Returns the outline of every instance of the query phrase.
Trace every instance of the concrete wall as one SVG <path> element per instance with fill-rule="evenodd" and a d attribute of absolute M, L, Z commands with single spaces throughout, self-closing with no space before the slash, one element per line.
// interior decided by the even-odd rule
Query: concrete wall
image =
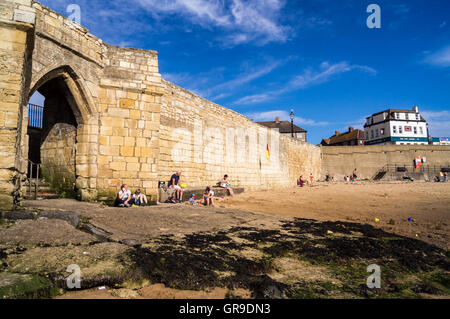
<path fill-rule="evenodd" d="M 162 99 L 161 110 L 159 173 L 159 180 L 167 182 L 172 174 L 179 169 L 183 169 L 183 182 L 190 187 L 202 187 L 215 184 L 224 174 L 228 174 L 233 185 L 251 188 L 267 188 L 294 185 L 297 178 L 302 174 L 308 177 L 311 172 L 318 177 L 320 165 L 320 149 L 310 144 L 304 143 L 282 135 L 277 132 L 250 121 L 242 115 L 206 100 L 167 81 L 163 81 L 165 89 Z M 266 157 L 267 145 L 269 145 L 270 159 Z"/>
<path fill-rule="evenodd" d="M 340 180 L 345 176 L 351 175 L 354 169 L 357 168 L 359 178 L 366 179 L 371 179 L 386 165 L 405 165 L 409 166 L 413 165 L 416 157 L 427 157 L 427 166 L 450 166 L 450 146 L 412 145 L 403 146 L 393 145 L 384 145 L 382 146 L 344 147 L 322 147 L 322 165 L 321 172 L 322 176 L 329 174 Z"/>

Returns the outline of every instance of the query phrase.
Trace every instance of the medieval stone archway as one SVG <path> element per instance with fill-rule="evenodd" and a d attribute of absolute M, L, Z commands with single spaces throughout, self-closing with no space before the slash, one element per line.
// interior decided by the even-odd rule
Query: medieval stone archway
<path fill-rule="evenodd" d="M 75 197 L 83 198 L 83 190 L 88 188 L 89 180 L 89 161 L 86 165 L 85 159 L 89 157 L 90 148 L 85 146 L 87 134 L 92 139 L 95 134 L 90 133 L 86 124 L 95 117 L 94 106 L 90 102 L 83 85 L 82 80 L 70 66 L 66 65 L 56 68 L 46 73 L 32 83 L 32 88 L 29 93 L 29 97 L 37 91 L 45 97 L 45 101 L 40 120 L 41 127 L 37 129 L 28 124 L 28 134 L 29 138 L 28 151 L 30 163 L 40 164 L 40 175 L 49 185 L 53 192 L 69 197 Z"/>

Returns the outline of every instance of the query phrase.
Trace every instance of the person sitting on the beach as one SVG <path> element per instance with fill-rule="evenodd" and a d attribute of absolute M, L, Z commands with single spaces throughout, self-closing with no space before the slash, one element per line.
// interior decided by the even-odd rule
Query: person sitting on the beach
<path fill-rule="evenodd" d="M 298 179 L 297 183 L 299 187 L 304 187 L 306 183 L 306 182 L 303 177 L 304 176 L 300 176 L 299 181 Z"/>
<path fill-rule="evenodd" d="M 213 206 L 214 208 L 214 192 L 212 191 L 210 186 L 208 186 L 205 191 L 202 198 L 201 203 L 202 205 L 207 206 Z"/>
<path fill-rule="evenodd" d="M 195 194 L 191 194 L 191 196 L 189 200 L 189 204 L 191 205 L 195 205 L 197 204 L 195 199 L 196 195 Z"/>
<path fill-rule="evenodd" d="M 358 178 L 357 174 L 357 170 L 355 167 L 355 171 L 354 169 L 352 176 L 352 180 L 354 181 Z"/>
<path fill-rule="evenodd" d="M 228 180 L 228 175 L 224 175 L 223 179 L 219 181 L 219 186 L 222 188 L 227 189 L 230 195 L 230 196 L 234 197 L 234 192 L 232 188 L 231 189 L 231 185 Z"/>
<path fill-rule="evenodd" d="M 134 204 L 135 205 L 140 206 L 144 206 L 148 204 L 147 198 L 145 194 L 141 193 L 141 191 L 142 190 L 138 189 L 133 196 Z"/>
<path fill-rule="evenodd" d="M 182 202 L 183 194 L 183 190 L 180 185 L 180 178 L 183 172 L 179 171 L 177 173 L 173 174 L 168 184 L 169 188 L 174 189 L 175 191 L 175 200 L 179 202 Z"/>
<path fill-rule="evenodd" d="M 414 179 L 409 176 L 406 175 L 406 173 L 404 173 L 402 179 L 406 181 L 414 182 Z"/>
<path fill-rule="evenodd" d="M 115 207 L 130 207 L 133 205 L 134 201 L 132 195 L 131 197 L 131 192 L 126 184 L 124 184 L 123 186 L 122 184 L 120 191 L 119 191 L 114 204 Z"/>

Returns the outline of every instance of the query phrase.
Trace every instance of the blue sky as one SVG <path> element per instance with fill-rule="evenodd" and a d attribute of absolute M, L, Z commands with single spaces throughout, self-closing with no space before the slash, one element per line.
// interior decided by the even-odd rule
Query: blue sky
<path fill-rule="evenodd" d="M 369 0 L 299 0 L 295 1 L 273 0 L 59 0 L 42 0 L 43 4 L 67 16 L 66 8 L 70 4 L 78 4 L 81 8 L 81 24 L 109 44 L 155 50 L 159 51 L 160 71 L 163 77 L 212 101 L 258 120 L 274 120 L 277 115 L 288 120 L 290 108 L 295 110 L 296 123 L 309 131 L 309 141 L 315 144 L 334 134 L 334 130 L 345 131 L 349 126 L 362 127 L 365 117 L 387 108 L 411 108 L 417 104 L 428 121 L 433 136 L 450 136 L 450 1 L 436 0 Z M 373 2 L 381 7 L 381 29 L 369 29 L 365 23 L 369 15 L 365 9 Z"/>

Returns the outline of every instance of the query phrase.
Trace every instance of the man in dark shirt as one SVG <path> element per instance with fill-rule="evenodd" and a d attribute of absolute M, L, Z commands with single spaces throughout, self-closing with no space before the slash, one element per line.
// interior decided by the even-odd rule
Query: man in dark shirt
<path fill-rule="evenodd" d="M 179 171 L 177 173 L 173 174 L 169 182 L 169 188 L 174 189 L 175 191 L 175 199 L 181 202 L 183 197 L 183 190 L 180 185 L 180 178 L 183 172 Z"/>

